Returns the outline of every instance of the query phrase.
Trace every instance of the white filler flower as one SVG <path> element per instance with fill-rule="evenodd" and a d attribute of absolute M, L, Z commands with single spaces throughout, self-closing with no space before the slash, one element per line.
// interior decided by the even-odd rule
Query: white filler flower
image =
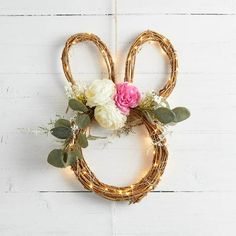
<path fill-rule="evenodd" d="M 115 93 L 116 91 L 115 85 L 111 80 L 107 79 L 104 79 L 100 80 L 94 80 L 91 85 L 89 85 L 85 92 L 85 94 L 87 101 L 87 105 L 90 107 L 94 107 L 100 105 L 104 105 L 112 101 Z"/>
<path fill-rule="evenodd" d="M 100 125 L 101 126 L 104 128 L 111 130 L 115 130 L 123 127 L 126 121 L 127 117 L 121 113 L 119 109 L 116 107 L 114 103 L 109 103 L 111 104 L 107 104 L 104 106 L 96 106 L 94 114 L 95 118 Z"/>

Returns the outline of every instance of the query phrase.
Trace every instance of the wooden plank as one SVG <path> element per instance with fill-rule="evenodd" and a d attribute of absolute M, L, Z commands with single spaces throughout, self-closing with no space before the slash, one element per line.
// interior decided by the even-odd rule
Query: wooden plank
<path fill-rule="evenodd" d="M 65 2 L 63 1 L 56 1 L 54 0 L 49 2 L 45 0 L 39 3 L 38 1 L 22 0 L 20 2 L 16 2 L 11 0 L 1 2 L 0 13 L 2 15 L 43 15 L 58 15 L 62 14 L 87 15 L 89 16 L 95 14 L 110 14 L 114 13 L 114 1 L 102 0 L 95 1 L 88 0 L 85 2 L 70 0 Z M 153 14 L 230 14 L 235 13 L 235 1 L 227 0 L 223 2 L 219 0 L 214 1 L 212 0 L 205 1 L 201 0 L 197 2 L 193 1 L 181 0 L 177 1 L 172 1 L 167 4 L 165 0 L 159 0 L 158 3 L 154 0 L 139 1 L 139 2 L 132 0 L 127 1 L 123 0 L 118 0 L 118 13 L 121 14 L 134 14 L 132 15 L 144 14 L 148 15 Z"/>
<path fill-rule="evenodd" d="M 67 104 L 64 87 L 66 84 L 66 80 L 64 74 L 17 74 L 3 75 L 0 75 L 1 88 L 0 89 L 0 99 L 2 106 L 1 121 L 6 124 L 12 124 L 9 126 L 3 126 L 0 128 L 1 132 L 8 133 L 14 132 L 19 128 L 35 128 L 41 125 L 46 125 L 50 119 L 54 119 L 56 114 L 64 114 L 66 109 Z M 179 132 L 196 133 L 198 134 L 203 131 L 213 134 L 234 134 L 236 129 L 232 125 L 234 118 L 235 107 L 234 102 L 236 95 L 234 89 L 236 83 L 233 75 L 225 75 L 223 78 L 222 75 L 207 74 L 199 75 L 188 75 L 180 74 L 178 79 L 176 88 L 170 97 L 169 102 L 172 107 L 179 106 L 186 106 L 190 108 L 193 114 L 191 118 L 186 123 L 180 124 L 173 129 Z M 148 74 L 150 75 L 137 74 L 134 81 L 141 91 L 154 90 L 158 90 L 163 82 L 167 75 L 159 74 Z M 100 74 L 79 74 L 80 82 L 85 83 L 91 81 L 96 78 L 98 79 L 102 77 Z M 22 119 L 17 119 L 13 115 L 14 111 L 17 113 L 24 112 L 26 118 Z M 221 119 L 217 118 L 219 114 L 219 106 L 228 111 L 221 113 Z M 31 118 L 32 110 L 35 115 L 34 119 Z M 38 104 L 44 104 L 39 106 Z M 195 89 L 197 87 L 200 89 Z"/>
<path fill-rule="evenodd" d="M 117 213 L 116 218 L 117 229 L 116 233 L 121 236 L 148 235 L 152 236 L 157 235 L 166 235 L 170 236 L 179 235 L 191 235 L 195 236 L 200 235 L 208 235 L 213 234 L 219 236 L 228 235 L 233 236 L 236 232 L 234 226 L 236 214 L 236 208 L 234 202 L 235 193 L 184 193 L 174 194 L 171 193 L 167 194 L 152 194 L 144 201 L 139 204 L 132 206 L 128 209 L 124 206 L 116 205 L 115 212 Z"/>
<path fill-rule="evenodd" d="M 236 214 L 236 208 L 234 202 L 236 197 L 235 193 L 152 193 L 144 200 L 138 204 L 132 205 L 127 205 L 127 203 L 111 203 L 89 193 L 25 193 L 19 194 L 11 193 L 9 194 L 0 194 L 0 205 L 1 209 L 0 216 L 1 220 L 0 224 L 0 228 L 2 235 L 14 235 L 18 234 L 31 235 L 74 235 L 78 233 L 87 236 L 96 235 L 100 236 L 107 235 L 129 236 L 146 235 L 152 236 L 157 235 L 166 235 L 170 236 L 175 235 L 206 235 L 213 234 L 217 236 L 227 235 L 232 236 L 236 233 L 234 225 Z"/>
<path fill-rule="evenodd" d="M 233 63 L 235 51 L 233 44 L 235 38 L 236 26 L 234 19 L 234 16 L 221 16 L 223 17 L 214 16 L 137 16 L 133 19 L 132 16 L 126 16 L 124 17 L 119 17 L 119 21 L 122 26 L 119 31 L 118 35 L 120 35 L 119 41 L 120 55 L 121 55 L 119 68 L 123 68 L 124 63 L 128 49 L 137 35 L 148 29 L 156 31 L 160 33 L 169 39 L 177 52 L 179 60 L 179 69 L 180 73 L 191 74 L 213 73 L 217 74 L 222 73 L 235 73 Z M 154 51 L 150 44 L 146 47 L 141 50 L 135 69 L 137 73 L 149 73 L 151 71 L 156 73 L 166 71 L 166 61 L 157 56 L 158 51 Z M 142 63 L 147 60 L 150 63 Z M 152 66 L 156 64 L 156 68 Z"/>
<path fill-rule="evenodd" d="M 158 15 L 166 14 L 170 15 L 175 14 L 177 15 L 186 14 L 186 15 L 191 14 L 195 15 L 196 14 L 230 14 L 235 13 L 236 6 L 234 1 L 225 1 L 223 2 L 219 0 L 215 1 L 209 0 L 207 1 L 201 0 L 197 2 L 193 1 L 183 0 L 166 2 L 165 0 L 159 0 L 158 2 L 154 0 L 147 0 L 138 2 L 134 0 L 127 1 L 123 0 L 118 0 L 118 9 L 119 13 L 124 14 L 134 14 L 135 16 L 144 14 L 147 15 L 153 14 Z"/>
<path fill-rule="evenodd" d="M 0 231 L 2 235 L 73 235 L 76 233 L 80 232 L 84 235 L 111 235 L 112 231 L 110 212 L 110 207 L 111 203 L 106 202 L 99 198 L 90 199 L 94 197 L 92 197 L 86 193 L 82 194 L 52 194 L 30 193 L 24 193 L 20 194 L 0 194 L 0 204 L 1 208 L 0 217 L 1 220 L 0 225 Z M 90 201 L 95 201 L 92 205 Z M 95 231 L 94 224 L 97 226 Z"/>
<path fill-rule="evenodd" d="M 80 1 L 73 0 L 69 0 L 65 2 L 63 1 L 55 1 L 57 0 L 48 1 L 44 0 L 40 2 L 36 1 L 24 0 L 19 1 L 21 2 L 16 2 L 12 0 L 8 1 L 1 1 L 0 14 L 3 15 L 15 15 L 24 16 L 39 15 L 43 16 L 52 15 L 59 16 L 67 14 L 70 15 L 89 15 L 87 16 L 98 14 L 106 14 L 111 12 L 112 6 L 112 1 L 106 0 L 100 0 L 94 1 L 88 0 L 84 2 Z"/>
<path fill-rule="evenodd" d="M 167 167 L 161 183 L 156 190 L 164 191 L 168 190 L 173 191 L 227 191 L 236 190 L 235 185 L 232 181 L 235 174 L 234 161 L 235 163 L 235 152 L 234 148 L 225 149 L 226 146 L 233 147 L 235 135 L 215 135 L 193 134 L 185 135 L 175 134 L 169 140 L 169 149 L 170 153 Z M 76 180 L 70 169 L 63 170 L 51 167 L 47 164 L 46 159 L 50 150 L 59 146 L 48 139 L 43 141 L 41 137 L 27 137 L 20 135 L 11 135 L 3 136 L 3 143 L 1 144 L 2 160 L 1 158 L 2 166 L 0 174 L 0 180 L 1 192 L 28 192 L 40 190 L 45 191 L 70 191 L 84 190 Z M 123 186 L 135 182 L 145 174 L 149 167 L 151 162 L 151 151 L 147 153 L 147 147 L 138 147 L 138 144 L 142 139 L 137 142 L 132 135 L 129 139 L 115 140 L 104 149 L 93 144 L 85 151 L 85 157 L 91 168 L 101 180 L 107 183 Z"/>
<path fill-rule="evenodd" d="M 220 18 L 216 16 L 198 16 L 194 17 L 190 16 L 137 16 L 133 18 L 129 16 L 123 16 L 118 20 L 123 26 L 119 29 L 118 44 L 119 54 L 118 63 L 119 73 L 124 72 L 124 64 L 128 49 L 131 43 L 137 35 L 147 28 L 155 30 L 161 33 L 171 40 L 176 49 L 179 56 L 180 66 L 180 73 L 190 74 L 215 73 L 236 73 L 234 63 L 235 47 L 233 47 L 236 31 L 236 25 L 234 19 L 228 16 L 223 16 Z M 60 59 L 62 49 L 67 38 L 71 35 L 77 32 L 93 32 L 99 35 L 113 52 L 115 42 L 111 32 L 114 28 L 110 26 L 111 17 L 93 17 L 80 17 L 76 18 L 70 17 L 64 17 L 58 18 L 52 17 L 44 18 L 40 17 L 28 18 L 21 17 L 17 18 L 0 18 L 3 32 L 5 36 L 0 39 L 0 50 L 5 56 L 0 58 L 0 73 L 62 73 Z M 72 52 L 73 61 L 72 66 L 74 73 L 100 73 L 101 60 L 97 53 L 94 57 L 94 48 L 86 47 L 82 44 Z M 160 54 L 148 44 L 139 54 L 136 70 L 137 73 L 162 73 L 166 71 L 166 62 Z M 146 59 L 150 63 L 143 63 Z M 140 22 L 136 27 L 136 21 Z M 208 33 L 210 28 L 211 34 Z M 105 71 L 104 65 L 102 70 Z"/>

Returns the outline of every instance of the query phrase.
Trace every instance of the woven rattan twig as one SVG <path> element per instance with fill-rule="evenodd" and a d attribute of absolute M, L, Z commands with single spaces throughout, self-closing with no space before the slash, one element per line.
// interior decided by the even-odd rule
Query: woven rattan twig
<path fill-rule="evenodd" d="M 153 154 L 153 161 L 150 169 L 141 180 L 129 186 L 119 187 L 106 184 L 100 181 L 90 169 L 84 158 L 77 161 L 77 163 L 71 167 L 80 182 L 87 189 L 94 192 L 107 199 L 115 201 L 128 201 L 131 203 L 135 203 L 139 201 L 158 184 L 165 168 L 168 156 L 168 151 L 166 147 L 166 141 L 163 137 L 163 128 L 158 124 L 153 124 L 148 121 L 141 112 L 134 110 L 131 115 L 142 119 L 143 123 L 148 131 L 149 135 L 152 140 L 154 149 Z M 171 66 L 171 71 L 170 78 L 164 88 L 158 93 L 164 97 L 168 97 L 172 91 L 176 83 L 177 67 L 177 60 L 175 52 L 170 42 L 163 36 L 151 31 L 145 31 L 135 40 L 129 51 L 126 63 L 125 81 L 132 82 L 134 73 L 135 60 L 138 49 L 142 44 L 148 41 L 154 41 L 159 43 L 168 56 Z M 104 58 L 108 69 L 108 78 L 115 82 L 114 64 L 110 53 L 105 44 L 96 36 L 92 34 L 83 33 L 71 36 L 67 41 L 62 56 L 62 61 L 63 67 L 67 80 L 74 86 L 76 83 L 72 76 L 69 64 L 68 54 L 72 45 L 84 41 L 92 41 L 97 46 Z"/>
<path fill-rule="evenodd" d="M 97 47 L 102 55 L 105 61 L 107 67 L 109 79 L 111 79 L 114 83 L 115 81 L 114 64 L 110 52 L 107 47 L 101 40 L 99 37 L 93 34 L 89 33 L 77 33 L 79 34 L 72 35 L 67 41 L 64 48 L 62 55 L 62 64 L 65 75 L 68 81 L 73 85 L 77 84 L 76 83 L 72 75 L 69 60 L 69 52 L 72 46 L 75 44 L 86 41 L 90 41 L 94 43 Z"/>
<path fill-rule="evenodd" d="M 125 81 L 132 83 L 133 82 L 135 63 L 137 53 L 142 45 L 147 42 L 153 41 L 154 42 L 159 43 L 159 44 L 162 49 L 167 55 L 168 56 L 171 68 L 170 78 L 168 79 L 166 84 L 163 89 L 159 90 L 159 95 L 165 98 L 167 98 L 171 93 L 174 88 L 176 83 L 177 75 L 178 63 L 176 54 L 174 49 L 172 45 L 169 40 L 160 34 L 149 30 L 140 34 L 136 39 L 130 48 L 127 58 L 126 62 L 125 77 Z"/>

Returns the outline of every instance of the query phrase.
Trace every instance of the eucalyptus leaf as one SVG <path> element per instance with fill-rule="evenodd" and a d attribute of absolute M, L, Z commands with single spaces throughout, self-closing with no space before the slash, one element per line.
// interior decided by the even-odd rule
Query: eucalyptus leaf
<path fill-rule="evenodd" d="M 161 107 L 154 110 L 154 112 L 155 118 L 159 120 L 161 123 L 166 124 L 173 122 L 175 119 L 175 113 L 171 110 L 167 108 L 163 107 Z"/>
<path fill-rule="evenodd" d="M 70 99 L 69 102 L 69 104 L 68 104 L 71 109 L 75 111 L 86 112 L 88 111 L 88 108 L 81 102 L 75 99 Z"/>
<path fill-rule="evenodd" d="M 190 112 L 187 108 L 183 107 L 177 107 L 172 110 L 175 114 L 175 118 L 174 122 L 180 122 L 184 120 L 185 120 L 190 117 Z"/>
<path fill-rule="evenodd" d="M 77 119 L 76 117 L 76 122 L 80 129 L 81 128 L 85 128 L 89 125 L 91 121 L 89 115 L 85 114 L 78 114 Z"/>
<path fill-rule="evenodd" d="M 82 133 L 79 133 L 77 141 L 80 147 L 85 148 L 88 146 L 88 141 L 86 135 Z"/>
<path fill-rule="evenodd" d="M 63 151 L 60 149 L 55 149 L 53 150 L 49 153 L 47 161 L 48 161 L 48 163 L 54 166 L 59 168 L 63 168 L 64 166 L 63 155 Z"/>
<path fill-rule="evenodd" d="M 55 127 L 66 127 L 70 128 L 71 125 L 69 120 L 63 119 L 58 119 L 55 123 Z"/>
<path fill-rule="evenodd" d="M 69 138 L 72 134 L 72 132 L 71 128 L 65 127 L 56 127 L 50 130 L 50 131 L 52 135 L 60 139 L 65 139 Z"/>

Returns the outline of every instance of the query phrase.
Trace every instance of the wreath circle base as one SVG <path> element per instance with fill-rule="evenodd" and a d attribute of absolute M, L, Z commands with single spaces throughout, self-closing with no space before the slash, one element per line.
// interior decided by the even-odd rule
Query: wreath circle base
<path fill-rule="evenodd" d="M 150 170 L 146 174 L 141 180 L 131 185 L 123 187 L 118 187 L 106 184 L 100 181 L 90 169 L 84 158 L 78 160 L 72 167 L 72 169 L 79 180 L 85 188 L 107 199 L 115 201 L 129 201 L 129 203 L 135 203 L 141 200 L 149 191 L 153 190 L 160 180 L 165 168 L 167 161 L 168 155 L 168 151 L 165 142 L 166 142 L 165 138 L 160 140 L 163 134 L 163 129 L 158 125 L 153 125 L 141 114 L 136 113 L 132 115 L 138 118 L 142 118 L 144 126 L 145 126 L 152 140 L 153 144 L 153 158 Z"/>

